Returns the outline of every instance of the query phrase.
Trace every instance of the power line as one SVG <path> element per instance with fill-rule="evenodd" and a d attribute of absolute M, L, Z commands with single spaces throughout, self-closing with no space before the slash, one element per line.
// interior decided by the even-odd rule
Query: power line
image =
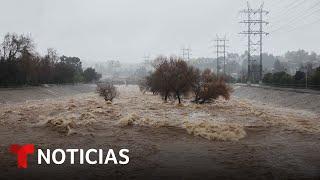
<path fill-rule="evenodd" d="M 314 9 L 317 8 L 320 4 L 320 2 L 318 1 L 312 5 L 307 10 L 301 11 L 296 15 L 298 16 L 293 17 L 287 21 L 288 22 L 274 29 L 269 33 L 272 33 L 278 31 L 289 26 L 292 26 L 294 22 L 296 22 L 302 19 L 303 19 L 307 18 L 320 11 L 320 9 Z M 304 13 L 305 11 L 309 12 L 305 14 Z"/>
<path fill-rule="evenodd" d="M 293 23 L 299 20 L 304 19 L 313 15 L 316 13 L 320 12 L 320 9 L 319 9 L 317 10 L 305 15 L 306 16 L 301 16 L 301 17 L 297 19 L 293 19 L 286 24 L 283 25 L 271 31 L 270 33 L 273 33 L 278 31 L 284 28 L 288 28 L 286 27 L 291 26 L 295 24 Z"/>
<path fill-rule="evenodd" d="M 313 26 L 311 25 L 318 23 L 316 22 L 320 22 L 320 18 L 315 21 L 313 21 L 310 23 L 304 24 L 300 26 L 294 27 L 296 28 L 291 29 L 288 31 L 286 32 L 291 32 L 301 28 L 303 28 L 307 26 Z"/>
<path fill-rule="evenodd" d="M 301 5 L 308 0 L 302 0 L 302 1 L 296 4 L 290 8 L 289 7 L 285 8 L 285 10 L 281 12 L 283 13 L 273 15 L 276 17 L 279 17 L 287 15 L 287 14 Z M 281 18 L 275 21 L 273 21 L 273 25 L 274 24 L 278 22 L 282 21 Z"/>
<path fill-rule="evenodd" d="M 279 7 L 279 5 L 280 5 L 284 2 L 286 2 L 286 0 L 274 0 L 276 1 L 272 1 L 274 2 L 268 5 L 267 3 L 268 8 L 271 9 L 276 8 L 274 7 Z M 266 1 L 269 2 L 271 1 Z"/>

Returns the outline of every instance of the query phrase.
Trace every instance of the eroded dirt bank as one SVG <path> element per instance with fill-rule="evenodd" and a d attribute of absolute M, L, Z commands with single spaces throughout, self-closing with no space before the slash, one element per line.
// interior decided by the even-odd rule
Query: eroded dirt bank
<path fill-rule="evenodd" d="M 41 176 L 68 177 L 78 179 L 84 179 L 90 177 L 101 178 L 105 176 L 119 178 L 138 178 L 145 177 L 162 179 L 167 178 L 188 178 L 192 179 L 227 178 L 267 179 L 274 178 L 284 179 L 289 178 L 320 178 L 320 130 L 319 113 L 310 111 L 276 107 L 261 103 L 257 103 L 235 96 L 229 101 L 219 100 L 213 104 L 201 105 L 192 104 L 185 101 L 183 107 L 173 103 L 163 103 L 159 97 L 148 94 L 141 94 L 136 86 L 119 86 L 120 97 L 111 104 L 106 102 L 94 93 L 81 94 L 58 99 L 50 99 L 17 103 L 2 104 L 0 111 L 0 133 L 1 147 L 0 158 L 4 161 L 0 162 L 1 176 L 16 175 L 37 178 Z M 130 149 L 130 164 L 126 166 L 78 166 L 67 165 L 47 167 L 38 167 L 35 162 L 31 162 L 31 168 L 24 172 L 17 172 L 14 156 L 10 155 L 7 150 L 9 145 L 14 143 L 34 143 L 40 148 L 111 148 L 115 149 L 126 148 Z"/>

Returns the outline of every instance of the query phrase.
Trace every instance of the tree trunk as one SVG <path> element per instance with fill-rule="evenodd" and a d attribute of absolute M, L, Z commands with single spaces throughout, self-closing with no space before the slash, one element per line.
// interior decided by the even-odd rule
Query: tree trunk
<path fill-rule="evenodd" d="M 166 91 L 165 96 L 165 102 L 167 102 L 168 94 Z"/>
<path fill-rule="evenodd" d="M 181 100 L 179 92 L 176 92 L 177 97 L 179 102 L 179 104 L 181 104 Z"/>
<path fill-rule="evenodd" d="M 204 104 L 206 101 L 206 99 L 204 97 L 201 102 L 200 103 L 200 104 Z"/>
<path fill-rule="evenodd" d="M 195 95 L 195 100 L 194 101 L 197 105 L 199 101 L 199 99 L 200 99 L 198 95 Z"/>

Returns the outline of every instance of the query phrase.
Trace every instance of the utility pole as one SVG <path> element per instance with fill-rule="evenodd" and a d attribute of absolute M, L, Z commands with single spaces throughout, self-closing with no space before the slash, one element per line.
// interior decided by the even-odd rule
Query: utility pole
<path fill-rule="evenodd" d="M 217 76 L 219 76 L 220 67 L 219 66 L 219 41 L 217 36 L 216 43 L 216 48 L 217 48 L 216 52 L 217 58 L 216 56 L 217 64 Z"/>
<path fill-rule="evenodd" d="M 223 54 L 224 62 L 223 71 L 225 77 L 226 74 L 226 37 L 224 37 L 223 46 Z"/>
<path fill-rule="evenodd" d="M 225 39 L 227 38 L 226 37 L 225 35 L 224 38 L 220 38 L 217 34 L 216 36 L 216 39 L 214 40 L 216 43 L 215 47 L 216 47 L 217 69 L 217 76 L 219 76 L 220 68 L 221 70 L 220 65 L 220 63 L 219 58 L 222 53 L 223 56 L 223 74 L 225 77 L 226 69 L 225 71 L 226 67 L 226 42 L 230 40 Z M 220 50 L 221 49 L 223 50 Z"/>
<path fill-rule="evenodd" d="M 269 24 L 269 23 L 263 20 L 263 15 L 266 14 L 266 15 L 270 12 L 263 10 L 263 8 L 264 4 L 261 5 L 259 9 L 252 9 L 250 6 L 249 2 L 247 2 L 247 9 L 245 9 L 239 12 L 246 14 L 247 15 L 246 17 L 247 19 L 240 22 L 241 23 L 246 24 L 248 29 L 247 31 L 240 32 L 240 34 L 243 34 L 248 36 L 248 58 L 248 72 L 247 83 L 250 84 L 253 77 L 252 76 L 254 70 L 252 67 L 253 62 L 252 57 L 253 53 L 252 55 L 253 46 L 259 46 L 259 60 L 260 58 L 259 65 L 259 82 L 261 83 L 263 76 L 263 61 L 262 57 L 263 49 L 263 35 L 268 35 L 268 33 L 263 31 L 263 25 L 265 25 Z M 251 41 L 255 38 L 251 36 L 253 35 L 254 36 L 259 35 L 259 39 L 257 44 Z M 257 31 L 256 28 L 257 23 L 259 25 L 259 29 Z M 260 15 L 257 18 L 256 15 Z"/>

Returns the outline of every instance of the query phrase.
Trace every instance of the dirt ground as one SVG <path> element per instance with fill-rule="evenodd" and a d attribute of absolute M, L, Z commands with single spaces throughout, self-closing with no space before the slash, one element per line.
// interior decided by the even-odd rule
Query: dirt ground
<path fill-rule="evenodd" d="M 242 96 L 243 89 L 235 88 L 234 96 L 228 101 L 219 100 L 212 104 L 196 105 L 184 100 L 182 107 L 174 102 L 164 103 L 160 97 L 149 94 L 142 94 L 136 86 L 119 86 L 120 95 L 112 104 L 105 101 L 93 92 L 84 93 L 57 98 L 47 98 L 40 100 L 29 100 L 25 102 L 17 102 L 0 104 L 0 178 L 13 179 L 8 177 L 40 179 L 44 177 L 54 179 L 60 178 L 81 179 L 95 178 L 102 179 L 106 177 L 118 179 L 139 179 L 143 178 L 162 179 L 210 179 L 214 178 L 243 179 L 320 179 L 320 114 L 316 110 L 292 108 L 281 105 L 274 105 Z M 34 143 L 40 149 L 55 148 L 106 148 L 118 149 L 125 148 L 129 149 L 130 164 L 124 166 L 116 165 L 62 165 L 40 166 L 31 160 L 29 169 L 21 170 L 16 168 L 15 156 L 8 152 L 9 144 L 18 144 Z"/>

